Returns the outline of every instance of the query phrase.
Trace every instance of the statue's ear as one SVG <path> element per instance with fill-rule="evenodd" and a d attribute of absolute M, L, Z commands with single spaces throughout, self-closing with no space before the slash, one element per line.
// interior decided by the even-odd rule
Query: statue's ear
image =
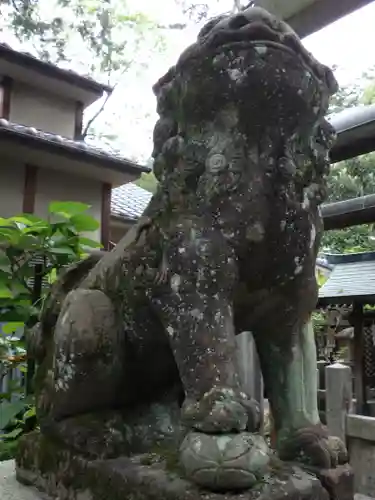
<path fill-rule="evenodd" d="M 227 16 L 223 15 L 221 15 L 213 18 L 208 21 L 203 27 L 198 34 L 198 40 L 200 40 L 204 39 L 217 24 Z"/>

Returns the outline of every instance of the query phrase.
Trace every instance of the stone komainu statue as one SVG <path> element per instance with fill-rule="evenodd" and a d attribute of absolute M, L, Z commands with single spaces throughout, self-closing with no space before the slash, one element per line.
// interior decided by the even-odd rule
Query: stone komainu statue
<path fill-rule="evenodd" d="M 235 356 L 235 335 L 244 331 L 253 331 L 277 435 L 277 449 L 281 459 L 298 460 L 323 468 L 332 468 L 347 461 L 345 447 L 338 439 L 329 437 L 319 420 L 317 407 L 316 354 L 310 316 L 317 299 L 315 261 L 322 231 L 319 207 L 325 196 L 325 178 L 329 168 L 328 152 L 335 135 L 325 117 L 330 96 L 338 89 L 331 71 L 319 63 L 304 49 L 294 31 L 259 8 L 249 8 L 238 14 L 214 18 L 201 31 L 197 40 L 154 87 L 160 117 L 154 129 L 154 172 L 160 184 L 142 219 L 108 255 L 91 258 L 69 269 L 58 281 L 47 299 L 32 347 L 38 366 L 36 381 L 37 412 L 42 435 L 74 453 L 93 459 L 135 454 L 160 449 L 179 449 L 182 468 L 191 479 L 206 487 L 249 487 L 263 474 L 269 463 L 269 449 L 258 433 L 259 413 L 257 405 L 240 387 Z M 199 469 L 200 452 L 211 458 L 226 447 L 252 457 L 241 469 L 227 474 L 224 466 L 215 474 Z M 25 466 L 21 455 L 19 469 Z"/>

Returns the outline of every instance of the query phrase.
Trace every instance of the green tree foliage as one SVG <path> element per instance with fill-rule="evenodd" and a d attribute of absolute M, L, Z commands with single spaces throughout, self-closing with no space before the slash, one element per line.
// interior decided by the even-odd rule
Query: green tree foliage
<path fill-rule="evenodd" d="M 140 178 L 136 181 L 136 184 L 140 187 L 152 193 L 155 193 L 157 188 L 158 182 L 153 172 L 149 172 L 151 173 L 143 173 Z M 152 168 L 153 164 L 153 159 L 149 158 L 146 164 L 148 167 Z"/>
<path fill-rule="evenodd" d="M 98 222 L 87 213 L 89 206 L 82 203 L 72 202 L 52 202 L 49 207 L 49 215 L 47 220 L 28 214 L 23 214 L 6 219 L 0 218 L 0 383 L 4 380 L 7 374 L 15 368 L 29 376 L 27 386 L 31 387 L 32 365 L 27 359 L 26 344 L 25 340 L 29 329 L 36 323 L 46 294 L 57 275 L 65 266 L 82 258 L 90 248 L 97 248 L 102 245 L 82 234 L 97 230 L 99 226 Z M 19 379 L 8 384 L 6 392 L 0 393 L 0 431 L 5 431 L 5 442 L 14 441 L 23 431 L 28 429 L 30 419 L 36 419 L 31 396 L 25 394 L 25 386 Z"/>
<path fill-rule="evenodd" d="M 125 0 L 2 0 L 0 7 L 0 25 L 2 32 L 15 36 L 22 44 L 23 48 L 42 60 L 75 70 L 115 87 L 121 82 L 123 76 L 135 62 L 140 67 L 147 64 L 146 52 L 140 50 L 141 46 L 148 45 L 150 52 L 162 50 L 164 38 L 156 23 L 141 11 L 130 7 Z M 94 122 L 103 111 L 113 93 L 108 93 L 100 105 L 87 120 L 81 139 L 87 136 L 99 136 L 98 131 L 93 129 Z M 107 133 L 109 142 L 113 142 L 113 138 Z"/>
<path fill-rule="evenodd" d="M 53 63 L 71 63 L 78 54 L 74 47 L 77 42 L 81 54 L 86 50 L 88 58 L 80 61 L 81 66 L 87 74 L 102 78 L 107 77 L 110 83 L 115 83 L 118 71 L 122 72 L 132 60 L 132 53 L 152 29 L 156 28 L 156 24 L 142 12 L 130 8 L 126 1 L 113 0 L 4 0 L 1 2 L 2 28 L 7 29 L 17 37 L 22 43 L 29 43 L 37 57 Z"/>
<path fill-rule="evenodd" d="M 375 194 L 375 152 L 340 162 L 332 165 L 328 181 L 328 202 L 334 202 L 350 199 L 370 194 Z M 322 243 L 322 250 L 337 253 L 345 253 L 374 250 L 374 243 L 369 237 L 372 230 L 371 224 L 351 227 L 341 230 L 325 231 Z M 375 102 L 375 67 L 371 69 L 350 86 L 342 88 L 332 99 L 331 112 L 335 113 L 347 108 L 364 104 L 371 104 Z"/>
<path fill-rule="evenodd" d="M 216 15 L 218 7 L 221 11 L 226 8 L 228 12 L 238 12 L 251 4 L 250 0 L 228 0 L 224 2 L 217 0 L 212 0 L 205 2 L 197 2 L 189 0 L 175 0 L 175 3 L 180 7 L 183 14 L 190 20 L 194 22 L 200 22 L 204 20 L 212 14 L 212 10 Z"/>
<path fill-rule="evenodd" d="M 149 174 L 144 173 L 136 182 L 137 185 L 142 188 L 152 193 L 156 192 L 158 182 L 153 172 L 147 173 Z"/>

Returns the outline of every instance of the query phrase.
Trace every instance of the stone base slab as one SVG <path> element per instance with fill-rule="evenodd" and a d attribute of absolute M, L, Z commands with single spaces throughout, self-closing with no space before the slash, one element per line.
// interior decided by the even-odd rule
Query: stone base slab
<path fill-rule="evenodd" d="M 329 500 L 330 496 L 318 478 L 309 472 L 301 470 L 298 466 L 275 462 L 275 466 L 263 481 L 250 490 L 235 494 L 231 493 L 211 493 L 198 488 L 190 482 L 182 479 L 178 469 L 178 464 L 169 457 L 162 458 L 156 454 L 100 460 L 90 460 L 70 453 L 35 432 L 20 439 L 20 448 L 16 464 L 16 476 L 19 482 L 32 486 L 52 497 L 62 500 L 204 500 Z"/>
<path fill-rule="evenodd" d="M 333 469 L 327 469 L 323 470 L 315 469 L 309 469 L 321 482 L 323 486 L 328 492 L 331 500 L 353 500 L 354 496 L 354 474 L 350 464 L 346 464 Z"/>

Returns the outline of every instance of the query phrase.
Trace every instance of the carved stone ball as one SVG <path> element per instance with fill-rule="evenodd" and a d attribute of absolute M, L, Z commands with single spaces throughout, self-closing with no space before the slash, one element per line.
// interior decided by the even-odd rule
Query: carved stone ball
<path fill-rule="evenodd" d="M 270 451 L 262 436 L 245 432 L 237 434 L 207 434 L 196 432 L 191 432 L 185 438 L 180 449 L 180 462 L 188 479 L 201 486 L 216 491 L 244 490 L 251 487 L 264 476 L 268 469 L 270 458 Z"/>

